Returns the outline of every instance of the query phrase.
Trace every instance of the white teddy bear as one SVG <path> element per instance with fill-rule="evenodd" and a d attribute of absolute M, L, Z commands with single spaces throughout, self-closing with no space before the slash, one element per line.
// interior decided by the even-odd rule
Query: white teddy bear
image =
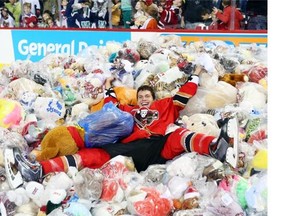
<path fill-rule="evenodd" d="M 197 113 L 190 116 L 184 115 L 182 118 L 183 124 L 184 122 L 184 127 L 194 132 L 200 133 L 204 133 L 204 134 L 213 136 L 218 137 L 220 133 L 220 128 L 218 127 L 216 119 L 212 115 L 208 114 L 201 113 Z"/>

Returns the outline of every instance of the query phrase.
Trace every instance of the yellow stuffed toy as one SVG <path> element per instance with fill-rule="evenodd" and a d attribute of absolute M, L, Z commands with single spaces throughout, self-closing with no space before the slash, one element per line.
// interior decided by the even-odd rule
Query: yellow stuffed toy
<path fill-rule="evenodd" d="M 70 126 L 58 126 L 49 131 L 44 137 L 40 144 L 40 149 L 34 149 L 31 153 L 32 156 L 35 156 L 37 161 L 41 161 L 50 159 L 59 156 L 71 155 L 77 153 L 79 149 L 79 147 L 84 146 L 84 136 L 85 132 L 82 128 L 78 127 Z"/>
<path fill-rule="evenodd" d="M 268 153 L 267 149 L 259 149 L 255 154 L 253 158 L 249 163 L 247 167 L 246 171 L 243 176 L 243 177 L 248 178 L 255 173 L 259 172 L 260 171 L 267 170 L 268 166 Z"/>

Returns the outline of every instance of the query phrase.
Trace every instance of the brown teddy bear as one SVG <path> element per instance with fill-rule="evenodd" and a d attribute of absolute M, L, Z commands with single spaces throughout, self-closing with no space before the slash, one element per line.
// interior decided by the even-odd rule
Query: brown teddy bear
<path fill-rule="evenodd" d="M 235 73 L 225 73 L 223 76 L 219 77 L 219 81 L 223 81 L 228 83 L 235 87 L 237 82 L 247 82 L 249 81 L 249 77 L 246 74 L 242 73 L 237 74 Z"/>

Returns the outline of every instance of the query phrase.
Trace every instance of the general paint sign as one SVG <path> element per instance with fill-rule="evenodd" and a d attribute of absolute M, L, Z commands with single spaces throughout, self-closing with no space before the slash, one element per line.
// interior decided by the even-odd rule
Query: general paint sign
<path fill-rule="evenodd" d="M 108 41 L 113 41 L 122 43 L 128 40 L 133 41 L 137 41 L 141 38 L 152 41 L 161 35 L 177 35 L 181 37 L 183 45 L 187 45 L 196 41 L 200 41 L 221 40 L 232 46 L 244 46 L 253 43 L 259 46 L 263 46 L 267 47 L 267 33 L 229 33 L 185 32 L 139 32 L 135 31 L 131 32 L 127 31 L 98 31 L 68 30 L 23 30 L 18 29 L 8 30 L 0 30 L 1 39 L 5 37 L 5 42 L 1 44 L 0 55 L 0 64 L 9 64 L 16 60 L 26 60 L 28 59 L 34 62 L 40 60 L 47 55 L 51 53 L 58 54 L 76 55 L 84 49 L 90 46 L 105 46 Z"/>

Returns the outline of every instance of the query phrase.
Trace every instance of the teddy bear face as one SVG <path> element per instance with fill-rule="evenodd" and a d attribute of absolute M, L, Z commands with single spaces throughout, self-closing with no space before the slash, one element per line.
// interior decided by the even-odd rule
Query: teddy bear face
<path fill-rule="evenodd" d="M 182 204 L 182 210 L 192 209 L 200 207 L 199 206 L 199 202 L 198 197 L 192 197 L 194 198 L 185 199 Z"/>
<path fill-rule="evenodd" d="M 183 124 L 184 122 L 184 127 L 194 132 L 200 133 L 204 133 L 207 135 L 218 137 L 220 132 L 220 128 L 218 126 L 216 121 L 212 115 L 208 114 L 197 113 L 190 116 L 189 117 L 185 115 L 182 118 Z"/>

